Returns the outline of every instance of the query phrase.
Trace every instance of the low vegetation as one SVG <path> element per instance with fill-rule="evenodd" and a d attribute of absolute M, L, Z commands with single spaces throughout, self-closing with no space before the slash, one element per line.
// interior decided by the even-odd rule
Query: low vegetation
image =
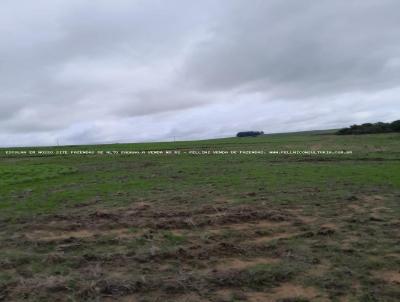
<path fill-rule="evenodd" d="M 51 156 L 7 155 L 0 151 L 0 301 L 208 301 L 219 302 L 250 301 L 400 301 L 400 202 L 400 133 L 346 136 L 302 133 L 190 142 L 64 147 L 82 150 L 323 150 L 352 150 L 353 154 L 293 155 L 284 154 L 166 155 L 55 155 Z"/>
<path fill-rule="evenodd" d="M 400 132 L 400 120 L 396 120 L 395 122 L 389 123 L 380 122 L 376 123 L 366 123 L 359 125 L 353 125 L 347 128 L 340 129 L 336 134 L 340 135 L 361 134 L 370 134 L 381 133 Z"/>

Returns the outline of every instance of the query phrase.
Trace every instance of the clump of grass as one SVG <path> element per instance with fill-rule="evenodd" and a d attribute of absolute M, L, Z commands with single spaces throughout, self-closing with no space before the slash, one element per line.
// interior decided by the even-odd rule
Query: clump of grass
<path fill-rule="evenodd" d="M 331 298 L 334 298 L 346 294 L 351 289 L 352 283 L 351 273 L 347 270 L 343 269 L 337 269 L 327 273 L 321 277 L 311 278 L 313 284 L 323 289 L 328 293 Z"/>
<path fill-rule="evenodd" d="M 299 265 L 283 264 L 261 264 L 239 271 L 226 271 L 215 275 L 210 281 L 218 286 L 227 287 L 246 287 L 257 290 L 265 288 L 275 287 L 282 283 L 290 280 L 302 270 Z"/>
<path fill-rule="evenodd" d="M 172 232 L 168 231 L 163 233 L 163 237 L 165 240 L 167 245 L 170 246 L 178 246 L 184 244 L 187 240 L 186 236 L 175 234 Z"/>

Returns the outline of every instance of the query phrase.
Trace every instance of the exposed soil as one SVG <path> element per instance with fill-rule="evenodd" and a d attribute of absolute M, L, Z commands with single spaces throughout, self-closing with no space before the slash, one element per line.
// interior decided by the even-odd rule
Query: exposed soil
<path fill-rule="evenodd" d="M 16 301 L 27 299 L 52 297 L 52 301 L 68 301 L 71 295 L 78 301 L 209 301 L 328 301 L 333 297 L 345 297 L 346 287 L 330 276 L 334 268 L 333 248 L 344 255 L 352 255 L 359 252 L 356 248 L 356 244 L 363 244 L 363 232 L 370 232 L 363 223 L 358 228 L 359 219 L 377 224 L 381 223 L 378 216 L 373 220 L 360 214 L 362 209 L 375 209 L 374 216 L 386 211 L 381 197 L 374 196 L 370 198 L 361 197 L 354 200 L 346 207 L 339 207 L 335 215 L 328 218 L 317 215 L 306 214 L 298 208 L 265 206 L 257 204 L 251 205 L 231 205 L 223 203 L 196 207 L 172 206 L 157 207 L 149 203 L 141 202 L 125 208 L 71 211 L 62 215 L 50 215 L 30 221 L 19 221 L 20 234 L 3 233 L 2 247 L 12 251 L 28 251 L 0 261 L 2 269 L 9 275 L 18 275 L 19 278 L 0 286 L 0 301 Z M 396 285 L 400 283 L 400 271 L 375 271 L 374 276 L 384 282 Z M 322 280 L 320 287 L 312 286 L 314 280 Z M 349 278 L 355 275 L 349 268 L 345 272 Z M 385 256 L 396 259 L 397 254 L 392 252 Z M 352 292 L 362 292 L 362 288 L 352 288 Z M 38 267 L 36 273 L 32 268 L 32 262 Z M 386 226 L 391 227 L 392 221 L 388 221 Z M 299 280 L 309 280 L 302 284 Z"/>
<path fill-rule="evenodd" d="M 305 287 L 297 285 L 290 283 L 285 283 L 267 292 L 257 292 L 249 293 L 247 299 L 250 302 L 278 301 L 294 301 L 302 299 L 308 301 L 314 301 L 318 298 L 318 301 L 330 301 L 319 292 L 319 291 L 314 288 L 310 287 Z"/>
<path fill-rule="evenodd" d="M 375 273 L 375 276 L 378 278 L 382 279 L 387 282 L 400 284 L 400 271 L 393 271 L 387 270 L 389 271 L 380 271 Z"/>

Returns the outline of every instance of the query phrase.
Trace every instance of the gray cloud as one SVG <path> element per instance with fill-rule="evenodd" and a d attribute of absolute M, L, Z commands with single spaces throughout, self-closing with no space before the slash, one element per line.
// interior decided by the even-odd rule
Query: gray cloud
<path fill-rule="evenodd" d="M 400 73 L 398 62 L 400 55 L 399 31 L 400 3 L 396 1 L 366 1 L 362 0 L 352 1 L 289 1 L 253 1 L 251 5 L 246 5 L 240 0 L 214 30 L 208 39 L 203 40 L 188 57 L 184 72 L 185 76 L 192 79 L 193 83 L 201 89 L 242 89 L 246 92 L 253 90 L 265 91 L 275 95 L 296 98 L 303 95 L 310 95 L 343 92 L 357 90 L 374 90 L 397 86 Z"/>
<path fill-rule="evenodd" d="M 124 0 L 109 1 L 61 0 L 17 1 L 5 0 L 0 3 L 0 139 L 3 145 L 54 144 L 58 138 L 69 144 L 97 142 L 167 140 L 174 136 L 190 139 L 231 135 L 242 129 L 259 129 L 268 132 L 339 127 L 355 122 L 397 119 L 400 113 L 398 104 L 400 71 L 400 3 L 394 0 L 316 1 L 276 0 L 194 1 Z"/>

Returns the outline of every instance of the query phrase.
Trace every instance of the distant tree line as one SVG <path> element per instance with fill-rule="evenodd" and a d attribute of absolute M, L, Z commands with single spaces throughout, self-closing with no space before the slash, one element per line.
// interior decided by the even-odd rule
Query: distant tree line
<path fill-rule="evenodd" d="M 255 137 L 261 135 L 265 134 L 264 133 L 263 131 L 245 131 L 243 132 L 238 132 L 236 136 L 239 137 Z"/>
<path fill-rule="evenodd" d="M 376 123 L 366 123 L 359 125 L 353 125 L 347 128 L 340 129 L 340 130 L 335 133 L 338 135 L 363 134 L 383 133 L 396 132 L 400 132 L 400 120 L 396 120 L 395 122 L 389 123 L 380 122 Z"/>

